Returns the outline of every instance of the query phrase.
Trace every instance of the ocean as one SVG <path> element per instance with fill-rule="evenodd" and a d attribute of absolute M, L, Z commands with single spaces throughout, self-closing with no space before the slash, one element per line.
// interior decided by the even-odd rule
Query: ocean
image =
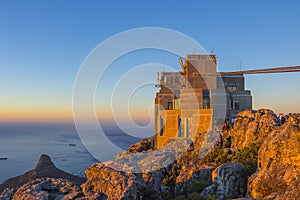
<path fill-rule="evenodd" d="M 21 175 L 35 167 L 41 154 L 45 154 L 49 155 L 56 166 L 57 167 L 69 173 L 77 175 L 83 175 L 85 171 L 89 166 L 97 161 L 87 150 L 82 143 L 76 131 L 74 124 L 32 123 L 0 123 L 0 157 L 7 157 L 7 160 L 0 160 L 0 184 L 9 178 Z M 139 138 L 135 138 L 127 135 L 117 128 L 113 126 L 108 126 L 104 131 L 111 141 L 121 148 L 126 149 L 132 144 L 140 140 Z M 111 155 L 112 159 L 115 155 Z"/>

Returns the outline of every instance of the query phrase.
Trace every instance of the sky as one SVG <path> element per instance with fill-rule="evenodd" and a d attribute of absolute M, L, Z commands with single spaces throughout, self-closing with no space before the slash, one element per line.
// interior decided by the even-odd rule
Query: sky
<path fill-rule="evenodd" d="M 96 46 L 107 38 L 124 31 L 136 28 L 149 27 L 159 27 L 171 29 L 185 34 L 192 38 L 202 45 L 206 50 L 211 51 L 218 56 L 218 71 L 236 71 L 240 66 L 242 70 L 251 69 L 300 65 L 300 21 L 299 17 L 300 1 L 244 1 L 234 0 L 222 1 L 160 1 L 156 0 L 148 1 L 73 1 L 69 0 L 59 1 L 54 0 L 44 1 L 28 1 L 1 0 L 0 8 L 0 121 L 72 121 L 72 98 L 73 86 L 78 70 L 85 59 Z M 252 91 L 254 109 L 263 108 L 269 108 L 278 113 L 300 112 L 298 84 L 300 85 L 299 74 L 295 73 L 287 74 L 246 75 L 246 88 Z M 168 53 L 154 50 L 145 50 L 140 52 L 134 52 L 122 57 L 112 64 L 101 81 L 102 87 L 98 88 L 95 96 L 97 115 L 109 121 L 110 117 L 110 96 L 119 79 L 127 70 L 144 63 L 159 63 L 180 69 L 177 63 L 177 57 Z M 149 120 L 156 89 L 152 86 L 147 85 L 136 90 L 132 96 L 129 103 L 130 112 L 135 119 Z M 120 98 L 116 103 L 123 106 L 124 101 Z M 154 81 L 156 74 L 151 75 Z"/>

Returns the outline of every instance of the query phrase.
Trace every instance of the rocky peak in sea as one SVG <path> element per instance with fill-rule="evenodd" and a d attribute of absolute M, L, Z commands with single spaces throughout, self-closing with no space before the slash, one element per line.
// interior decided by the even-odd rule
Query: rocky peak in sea
<path fill-rule="evenodd" d="M 86 178 L 75 176 L 71 174 L 65 172 L 57 168 L 56 167 L 49 156 L 47 155 L 41 155 L 39 161 L 34 169 L 27 172 L 22 175 L 6 180 L 5 182 L 0 185 L 0 191 L 4 190 L 6 188 L 18 188 L 28 182 L 36 179 L 37 178 L 51 177 L 52 178 L 60 178 L 67 179 L 79 185 L 85 182 Z"/>
<path fill-rule="evenodd" d="M 50 156 L 44 154 L 43 153 L 40 157 L 38 162 L 35 168 L 37 170 L 44 170 L 46 168 L 51 168 L 55 167 L 55 166 L 50 157 Z"/>

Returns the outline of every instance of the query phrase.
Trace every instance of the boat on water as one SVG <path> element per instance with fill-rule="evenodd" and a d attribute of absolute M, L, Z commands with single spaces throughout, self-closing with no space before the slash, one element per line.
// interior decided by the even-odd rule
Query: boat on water
<path fill-rule="evenodd" d="M 69 144 L 69 146 L 76 146 L 76 144 Z"/>
<path fill-rule="evenodd" d="M 7 160 L 9 158 L 5 157 L 0 157 L 0 160 Z"/>

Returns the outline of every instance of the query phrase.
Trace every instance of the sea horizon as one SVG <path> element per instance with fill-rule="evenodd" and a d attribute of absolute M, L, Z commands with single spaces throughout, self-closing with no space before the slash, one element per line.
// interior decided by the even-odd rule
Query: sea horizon
<path fill-rule="evenodd" d="M 56 166 L 66 172 L 76 175 L 82 176 L 85 174 L 85 170 L 92 164 L 98 161 L 88 151 L 82 143 L 76 130 L 74 123 L 54 122 L 0 122 L 0 134 L 1 138 L 0 143 L 1 148 L 0 157 L 7 157 L 7 160 L 0 160 L 0 184 L 10 178 L 21 175 L 34 168 L 38 161 L 41 154 L 45 154 L 49 155 Z M 119 129 L 110 124 L 104 127 L 104 132 L 118 147 L 125 149 L 129 147 L 132 144 L 139 140 L 139 139 L 127 135 Z M 111 155 L 112 158 L 115 155 Z"/>

